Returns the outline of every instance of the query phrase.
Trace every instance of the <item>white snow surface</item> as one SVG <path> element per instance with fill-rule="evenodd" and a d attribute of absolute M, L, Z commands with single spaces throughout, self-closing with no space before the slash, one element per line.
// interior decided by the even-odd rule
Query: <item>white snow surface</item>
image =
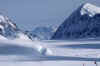
<path fill-rule="evenodd" d="M 34 41 L 28 40 L 19 39 L 13 40 L 7 39 L 4 37 L 0 35 L 0 52 L 4 52 L 2 53 L 7 56 L 9 55 L 15 59 L 18 59 L 16 58 L 17 56 L 15 55 L 18 55 L 19 58 L 19 55 L 23 57 L 23 56 L 27 56 L 30 55 L 28 56 L 33 56 L 34 58 L 48 55 L 52 55 L 52 51 L 48 48 L 47 49 L 44 45 L 43 47 L 40 42 L 36 41 L 32 42 Z M 1 53 L 0 53 L 1 55 L 3 54 Z"/>
<path fill-rule="evenodd" d="M 8 40 L 8 39 L 1 35 L 0 34 L 0 39 L 3 40 Z"/>
<path fill-rule="evenodd" d="M 29 39 L 29 37 L 23 33 L 21 33 L 21 32 L 16 35 L 19 37 L 13 40 L 26 40 L 31 41 L 31 39 Z"/>
<path fill-rule="evenodd" d="M 91 17 L 93 17 L 95 15 L 100 13 L 100 7 L 98 7 L 89 3 L 87 3 L 83 5 L 83 9 L 82 7 L 80 13 L 81 11 L 81 15 L 87 14 Z"/>
<path fill-rule="evenodd" d="M 0 29 L 4 31 L 4 27 L 1 25 L 0 24 Z"/>
<path fill-rule="evenodd" d="M 5 22 L 5 17 L 2 15 L 0 15 L 0 22 Z"/>
<path fill-rule="evenodd" d="M 45 47 L 50 49 L 53 52 L 52 55 L 35 56 L 34 57 L 34 52 L 31 50 L 28 50 L 28 52 L 26 50 L 26 56 L 23 52 L 20 56 L 20 53 L 18 54 L 17 55 L 15 51 L 15 54 L 10 54 L 10 52 L 7 54 L 2 54 L 1 50 L 0 53 L 0 65 L 5 66 L 34 66 L 32 65 L 39 66 L 96 66 L 96 64 L 93 62 L 97 61 L 97 64 L 99 66 L 100 64 L 100 41 L 98 40 L 99 41 L 93 40 L 87 40 L 81 41 L 83 40 L 69 41 L 63 41 L 65 40 L 61 41 L 54 40 L 50 41 L 52 40 L 48 41 L 50 40 L 46 41 L 24 41 L 24 42 L 20 40 L 21 41 L 17 40 L 19 41 L 15 41 L 9 40 L 11 41 L 5 41 L 6 42 L 2 41 L 4 40 L 0 41 L 0 48 L 3 48 L 1 47 L 5 48 L 4 46 L 8 45 L 12 46 L 10 45 L 21 46 L 22 48 L 22 50 L 18 50 L 16 47 L 15 49 L 17 49 L 17 51 L 23 51 L 24 53 L 24 49 L 23 47 L 34 48 L 36 46 L 41 48 L 37 50 L 39 50 L 42 48 L 40 47 Z M 29 51 L 30 53 L 32 54 L 28 54 Z M 32 53 L 31 53 L 30 51 L 32 51 Z M 41 46 L 38 45 L 43 45 Z M 26 49 L 28 48 L 24 48 Z M 44 50 L 43 48 L 42 50 Z"/>

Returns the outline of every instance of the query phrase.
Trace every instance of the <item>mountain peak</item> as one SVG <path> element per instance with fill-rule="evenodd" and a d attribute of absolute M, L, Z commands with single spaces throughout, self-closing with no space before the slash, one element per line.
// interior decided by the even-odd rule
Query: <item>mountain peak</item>
<path fill-rule="evenodd" d="M 95 15 L 100 13 L 100 7 L 98 7 L 92 4 L 88 3 L 86 3 L 86 5 L 85 3 L 81 9 L 80 14 L 81 12 L 81 15 L 87 14 L 91 17 L 93 17 Z"/>
<path fill-rule="evenodd" d="M 0 14 L 0 25 L 7 27 L 10 26 L 15 29 L 17 28 L 16 24 L 14 23 L 13 22 L 9 17 L 2 14 Z"/>
<path fill-rule="evenodd" d="M 78 7 L 74 12 L 73 10 L 73 13 L 67 18 L 66 19 L 59 27 L 51 39 L 55 39 L 53 40 L 58 39 L 62 39 L 60 40 L 65 39 L 63 40 L 68 39 L 76 39 L 91 38 L 96 38 L 100 37 L 100 8 L 96 6 L 89 3 L 85 3 L 87 4 L 84 4 L 80 6 L 79 5 L 79 9 Z"/>

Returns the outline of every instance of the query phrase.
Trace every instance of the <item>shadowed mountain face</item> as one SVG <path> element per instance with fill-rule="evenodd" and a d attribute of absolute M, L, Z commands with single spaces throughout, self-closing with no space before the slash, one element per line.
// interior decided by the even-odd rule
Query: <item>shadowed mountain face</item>
<path fill-rule="evenodd" d="M 74 39 L 78 38 L 76 39 L 81 38 L 93 38 L 100 37 L 100 8 L 95 6 L 91 4 L 87 4 L 89 3 L 81 5 L 76 11 L 75 11 L 69 16 L 70 17 L 66 19 L 63 24 L 60 25 L 58 29 L 53 36 L 52 39 Z"/>

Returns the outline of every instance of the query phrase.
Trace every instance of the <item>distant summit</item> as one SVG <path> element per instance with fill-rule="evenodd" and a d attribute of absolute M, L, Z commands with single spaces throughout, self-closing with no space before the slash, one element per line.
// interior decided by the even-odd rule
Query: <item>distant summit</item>
<path fill-rule="evenodd" d="M 53 36 L 52 39 L 62 39 L 60 40 L 65 39 L 73 39 L 88 38 L 95 38 L 100 37 L 100 8 L 92 4 L 88 3 L 82 5 L 78 8 L 76 9 L 78 10 L 76 10 L 65 20 L 63 24 L 61 24 Z"/>
<path fill-rule="evenodd" d="M 31 38 L 29 39 L 36 40 L 50 40 L 50 39 L 55 32 L 55 29 L 52 27 L 40 26 L 36 27 L 34 30 L 30 31 L 26 31 L 26 34 Z"/>

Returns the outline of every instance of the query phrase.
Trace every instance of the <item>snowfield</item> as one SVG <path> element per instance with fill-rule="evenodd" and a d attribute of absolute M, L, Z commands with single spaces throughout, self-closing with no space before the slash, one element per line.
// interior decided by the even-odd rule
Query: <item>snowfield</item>
<path fill-rule="evenodd" d="M 8 42 L 7 40 L 3 41 L 4 40 L 0 41 L 0 65 L 3 66 L 34 66 L 32 65 L 39 66 L 97 66 L 95 65 L 97 64 L 98 66 L 100 65 L 99 61 L 100 63 L 100 42 L 99 40 L 95 40 L 91 39 L 89 40 L 82 40 L 66 41 L 62 40 L 64 41 L 55 40 L 41 41 L 35 41 L 31 42 L 25 41 L 19 41 L 17 40 L 15 44 L 15 41 L 10 41 Z M 46 48 L 50 50 L 47 52 L 52 54 L 42 55 L 37 53 L 41 51 L 38 51 L 39 46 L 45 47 Z M 96 64 L 94 62 L 96 61 L 97 62 Z M 37 46 L 38 48 L 36 48 Z M 35 47 L 35 51 L 34 49 Z"/>

